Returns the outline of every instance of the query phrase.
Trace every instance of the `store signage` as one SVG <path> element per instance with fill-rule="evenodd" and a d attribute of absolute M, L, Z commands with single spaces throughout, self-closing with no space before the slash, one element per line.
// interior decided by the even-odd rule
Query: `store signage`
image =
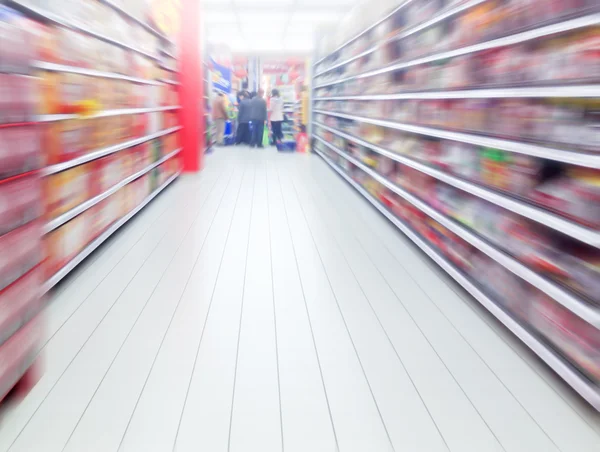
<path fill-rule="evenodd" d="M 224 66 L 220 65 L 213 61 L 211 71 L 212 75 L 213 88 L 218 91 L 220 91 L 227 94 L 231 92 L 231 88 L 232 70 Z"/>

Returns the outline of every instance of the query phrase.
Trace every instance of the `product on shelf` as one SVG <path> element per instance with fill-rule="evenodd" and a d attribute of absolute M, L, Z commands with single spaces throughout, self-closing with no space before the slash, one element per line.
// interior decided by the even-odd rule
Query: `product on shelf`
<path fill-rule="evenodd" d="M 42 300 L 39 289 L 43 282 L 43 272 L 41 266 L 36 266 L 13 284 L 0 292 L 0 346 L 5 342 L 24 325 L 31 319 L 41 311 L 42 307 Z"/>
<path fill-rule="evenodd" d="M 42 335 L 42 323 L 37 316 L 22 327 L 0 346 L 0 402 L 7 394 L 29 370 L 35 359 L 39 351 Z"/>
<path fill-rule="evenodd" d="M 489 1 L 464 9 L 461 13 L 450 15 L 444 20 L 436 21 L 414 33 L 405 33 L 412 28 L 456 7 L 462 1 L 438 1 L 423 0 L 412 2 L 373 29 L 317 65 L 317 74 L 353 57 L 359 57 L 348 63 L 317 76 L 318 83 L 330 83 L 354 75 L 383 67 L 390 63 L 401 63 L 513 34 L 531 28 L 593 12 L 598 4 L 593 0 L 576 0 L 572 1 L 540 0 L 533 2 L 527 0 Z M 446 87 L 484 83 L 503 83 L 517 81 L 550 79 L 555 80 L 597 78 L 600 74 L 597 60 L 598 44 L 597 28 L 585 27 L 564 35 L 554 36 L 525 43 L 471 54 L 411 67 L 406 70 L 411 85 L 418 83 L 421 89 Z M 468 73 L 475 75 L 481 70 L 485 72 L 484 80 L 461 80 Z M 398 83 L 394 83 L 392 89 L 402 88 Z M 415 11 L 427 12 L 415 14 Z M 374 88 L 377 84 L 368 84 Z"/>
<path fill-rule="evenodd" d="M 0 236 L 20 227 L 38 218 L 42 213 L 42 208 L 41 199 L 42 195 L 39 177 L 34 176 L 24 178 L 20 178 L 13 181 L 0 184 Z"/>

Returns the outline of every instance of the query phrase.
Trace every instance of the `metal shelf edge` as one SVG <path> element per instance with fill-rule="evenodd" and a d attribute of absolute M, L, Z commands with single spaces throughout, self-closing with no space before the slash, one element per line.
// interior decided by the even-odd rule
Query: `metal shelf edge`
<path fill-rule="evenodd" d="M 32 67 L 37 69 L 54 72 L 61 72 L 78 74 L 92 77 L 113 79 L 118 80 L 123 80 L 141 84 L 152 85 L 156 86 L 161 84 L 161 80 L 152 80 L 129 76 L 128 75 L 85 68 L 43 61 L 36 61 L 32 63 Z"/>
<path fill-rule="evenodd" d="M 438 99 L 493 98 L 534 98 L 557 97 L 594 98 L 600 97 L 600 85 L 596 84 L 583 84 L 581 85 L 539 86 L 530 86 L 499 88 L 482 88 L 428 91 L 423 91 L 389 94 L 357 95 L 322 97 L 313 99 L 315 101 L 372 100 L 393 100 L 416 99 L 430 99 L 434 100 Z"/>

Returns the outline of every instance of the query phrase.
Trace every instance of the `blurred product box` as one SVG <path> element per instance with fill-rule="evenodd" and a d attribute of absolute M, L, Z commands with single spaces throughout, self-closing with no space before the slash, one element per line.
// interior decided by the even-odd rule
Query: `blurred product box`
<path fill-rule="evenodd" d="M 44 182 L 46 197 L 46 218 L 52 219 L 69 211 L 90 198 L 90 193 L 88 189 L 90 185 L 89 165 L 82 165 L 49 176 L 45 178 Z"/>
<path fill-rule="evenodd" d="M 27 125 L 16 127 L 0 127 L 0 177 L 4 178 L 30 171 L 40 168 L 42 157 L 40 146 L 40 140 L 41 126 L 33 125 Z"/>
<path fill-rule="evenodd" d="M 47 264 L 48 276 L 53 275 L 72 260 L 84 248 L 88 241 L 89 227 L 87 220 L 88 216 L 84 214 L 77 216 L 73 219 L 48 234 L 44 238 L 48 255 L 48 262 Z"/>
<path fill-rule="evenodd" d="M 26 323 L 41 311 L 43 303 L 40 293 L 40 288 L 43 282 L 44 274 L 41 266 L 37 266 L 7 288 L 0 292 L 0 347 L 15 333 Z"/>
<path fill-rule="evenodd" d="M 0 235 L 5 234 L 34 220 L 43 213 L 41 184 L 38 176 L 32 176 L 5 183 L 0 184 Z"/>
<path fill-rule="evenodd" d="M 38 353 L 43 332 L 43 328 L 42 324 L 37 317 L 31 320 L 8 339 L 0 348 L 0 399 L 1 401 L 26 372 L 33 363 Z"/>
<path fill-rule="evenodd" d="M 40 249 L 41 239 L 41 226 L 40 222 L 33 222 L 0 236 L 0 249 L 3 251 L 0 254 L 0 290 L 2 290 L 14 282 L 41 262 L 42 254 Z"/>

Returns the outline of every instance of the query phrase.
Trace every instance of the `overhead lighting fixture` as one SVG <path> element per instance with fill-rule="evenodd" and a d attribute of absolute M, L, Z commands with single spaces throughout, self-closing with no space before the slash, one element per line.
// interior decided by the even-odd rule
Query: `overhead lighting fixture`
<path fill-rule="evenodd" d="M 208 11 L 201 13 L 202 20 L 207 24 L 233 24 L 237 23 L 237 17 L 229 12 Z"/>
<path fill-rule="evenodd" d="M 299 10 L 293 13 L 291 17 L 290 22 L 294 24 L 310 24 L 312 25 L 325 22 L 332 22 L 340 20 L 343 16 L 343 14 L 332 12 L 306 11 Z"/>

